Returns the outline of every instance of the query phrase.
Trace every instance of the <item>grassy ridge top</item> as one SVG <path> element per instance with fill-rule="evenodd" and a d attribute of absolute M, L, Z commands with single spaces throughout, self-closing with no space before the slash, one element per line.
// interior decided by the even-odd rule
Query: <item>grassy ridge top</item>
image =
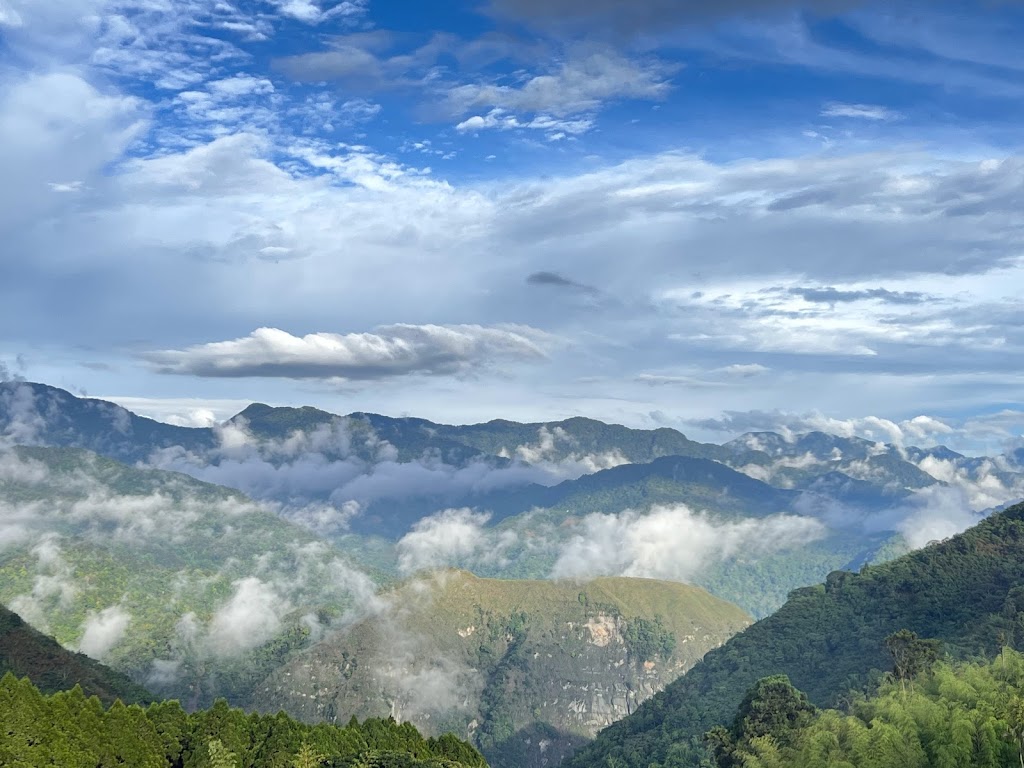
<path fill-rule="evenodd" d="M 583 583 L 571 581 L 490 579 L 478 577 L 466 571 L 453 570 L 440 573 L 436 578 L 439 589 L 435 590 L 430 600 L 419 603 L 419 610 L 446 619 L 471 618 L 480 606 L 501 615 L 524 612 L 537 621 L 551 620 L 564 621 L 578 613 L 580 618 L 602 608 L 616 611 L 622 615 L 661 615 L 676 630 L 683 631 L 693 626 L 721 622 L 749 622 L 749 616 L 739 607 L 713 596 L 701 588 L 676 582 L 624 577 L 602 577 Z M 397 592 L 405 597 L 421 589 L 417 581 L 400 586 Z"/>

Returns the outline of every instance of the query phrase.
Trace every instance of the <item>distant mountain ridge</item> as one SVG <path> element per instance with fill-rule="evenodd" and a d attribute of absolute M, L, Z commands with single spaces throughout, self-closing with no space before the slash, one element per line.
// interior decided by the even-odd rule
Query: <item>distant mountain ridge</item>
<path fill-rule="evenodd" d="M 395 449 L 383 457 L 400 462 L 411 462 L 430 457 L 458 468 L 479 460 L 503 468 L 512 460 L 530 464 L 586 459 L 593 464 L 587 473 L 624 464 L 647 464 L 671 456 L 712 460 L 784 489 L 802 489 L 821 475 L 838 472 L 892 491 L 918 489 L 948 482 L 947 474 L 959 472 L 970 480 L 982 472 L 1012 486 L 1024 497 L 1024 483 L 1018 480 L 1022 465 L 1012 452 L 1001 458 L 967 457 L 943 446 L 933 448 L 901 447 L 856 437 L 843 437 L 816 431 L 790 437 L 770 432 L 749 433 L 721 445 L 696 442 L 670 428 L 640 430 L 580 417 L 555 422 L 519 423 L 500 419 L 473 425 L 444 425 L 413 417 L 393 417 L 357 412 L 342 417 L 313 407 L 290 408 L 254 403 L 225 423 L 244 429 L 258 442 L 284 441 L 296 433 L 311 433 L 341 424 L 357 438 L 347 450 L 372 464 L 382 458 L 375 446 L 386 444 Z M 176 447 L 199 454 L 214 452 L 209 460 L 215 461 L 219 438 L 217 429 L 178 427 L 140 417 L 113 403 L 74 396 L 69 392 L 42 384 L 4 381 L 0 386 L 0 437 L 11 443 L 80 447 L 128 463 L 148 461 L 155 451 Z M 336 447 L 319 445 L 327 458 L 337 458 Z"/>

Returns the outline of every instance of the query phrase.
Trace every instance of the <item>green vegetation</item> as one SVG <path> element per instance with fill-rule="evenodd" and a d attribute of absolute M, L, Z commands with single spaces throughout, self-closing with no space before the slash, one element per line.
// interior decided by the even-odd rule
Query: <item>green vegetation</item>
<path fill-rule="evenodd" d="M 775 488 L 715 461 L 701 458 L 671 456 L 657 459 L 647 464 L 627 464 L 569 480 L 552 487 L 532 486 L 496 492 L 479 498 L 474 503 L 502 518 L 540 508 L 548 511 L 553 521 L 598 512 L 616 512 L 627 508 L 644 509 L 656 504 L 686 504 L 697 510 L 708 509 L 723 519 L 765 516 L 791 510 L 798 496 L 796 492 Z"/>
<path fill-rule="evenodd" d="M 250 705 L 264 709 L 282 709 L 304 720 L 342 720 L 352 714 L 362 717 L 394 715 L 432 734 L 448 730 L 471 737 L 495 768 L 530 768 L 569 751 L 691 667 L 704 653 L 750 623 L 742 610 L 690 585 L 642 579 L 606 578 L 585 584 L 482 579 L 465 572 L 446 571 L 416 580 L 380 597 L 387 607 L 352 627 L 346 634 L 329 638 L 302 653 L 258 686 Z"/>
<path fill-rule="evenodd" d="M 11 469 L 0 482 L 0 499 L 25 525 L 21 542 L 0 551 L 0 603 L 15 607 L 26 619 L 70 648 L 80 647 L 87 626 L 107 610 L 115 610 L 125 622 L 123 634 L 92 653 L 135 680 L 149 680 L 154 659 L 176 663 L 177 675 L 151 683 L 156 692 L 187 700 L 192 707 L 210 703 L 216 696 L 242 696 L 298 649 L 309 644 L 309 615 L 327 624 L 352 604 L 343 582 L 332 588 L 331 573 L 348 574 L 341 552 L 234 491 L 170 472 L 134 468 L 77 448 L 21 447 L 2 455 Z M 233 648 L 211 636 L 206 629 L 246 584 L 264 607 L 274 629 L 256 642 L 242 636 L 242 647 Z"/>
<path fill-rule="evenodd" d="M 919 670 L 910 689 L 893 675 L 871 697 L 857 697 L 843 711 L 827 710 L 814 716 L 806 715 L 798 722 L 777 720 L 771 727 L 760 731 L 744 728 L 739 714 L 729 737 L 738 737 L 721 749 L 721 729 L 709 735 L 720 768 L 896 768 L 1015 768 L 1024 763 L 1024 656 L 1005 648 L 996 660 L 970 663 L 941 663 Z M 759 706 L 779 714 L 777 703 L 761 698 Z"/>
<path fill-rule="evenodd" d="M 490 455 L 511 454 L 518 446 L 537 445 L 542 428 L 555 438 L 547 457 L 556 460 L 572 455 L 599 455 L 614 451 L 631 463 L 646 463 L 665 456 L 682 456 L 720 460 L 733 455 L 733 451 L 717 445 L 699 443 L 688 439 L 681 433 L 672 429 L 638 430 L 585 418 L 578 417 L 558 422 L 538 423 L 523 423 L 495 420 L 482 424 L 462 426 L 433 425 L 440 435 L 478 449 Z"/>
<path fill-rule="evenodd" d="M 644 662 L 659 658 L 666 659 L 670 658 L 676 647 L 677 641 L 676 637 L 664 624 L 661 616 L 657 615 L 650 619 L 642 617 L 638 617 L 628 620 L 623 631 L 623 637 L 627 649 L 631 657 L 637 661 Z"/>
<path fill-rule="evenodd" d="M 794 740 L 794 732 L 810 722 L 815 712 L 806 695 L 794 688 L 785 674 L 762 678 L 746 695 L 729 730 L 718 725 L 704 736 L 718 768 L 743 768 L 753 746 L 769 739 L 776 745 L 782 747 L 789 746 Z"/>
<path fill-rule="evenodd" d="M 91 696 L 95 694 L 102 702 L 110 704 L 117 698 L 132 703 L 152 701 L 152 695 L 122 675 L 83 655 L 67 651 L 52 638 L 44 635 L 23 622 L 18 615 L 0 606 L 0 675 L 11 673 L 19 677 L 28 677 L 44 692 L 50 693 L 79 685 Z"/>
<path fill-rule="evenodd" d="M 885 640 L 902 629 L 942 642 L 944 650 L 956 659 L 995 654 L 1004 643 L 1013 646 L 1024 643 L 1024 504 L 994 515 L 963 534 L 882 565 L 866 567 L 859 574 L 840 572 L 830 574 L 824 585 L 795 590 L 784 607 L 706 655 L 703 661 L 631 715 L 602 732 L 594 743 L 580 751 L 567 765 L 571 768 L 632 768 L 698 766 L 705 753 L 701 736 L 715 726 L 728 724 L 748 689 L 763 677 L 785 673 L 818 706 L 832 706 L 852 690 L 868 690 L 894 665 Z"/>
<path fill-rule="evenodd" d="M 358 724 L 354 719 L 344 727 L 300 724 L 284 715 L 249 715 L 218 700 L 210 709 L 189 714 L 175 701 L 152 704 L 145 708 L 116 701 L 105 709 L 98 698 L 89 698 L 78 685 L 69 691 L 44 696 L 28 679 L 19 679 L 9 673 L 0 680 L 0 765 L 25 767 L 99 768 L 122 765 L 142 768 L 487 768 L 483 757 L 469 745 L 448 734 L 436 739 L 424 739 L 413 726 L 374 718 Z"/>

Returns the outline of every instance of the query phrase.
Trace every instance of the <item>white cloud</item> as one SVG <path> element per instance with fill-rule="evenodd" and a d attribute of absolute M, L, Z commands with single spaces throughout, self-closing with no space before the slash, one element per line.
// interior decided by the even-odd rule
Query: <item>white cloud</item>
<path fill-rule="evenodd" d="M 254 95 L 263 96 L 274 92 L 274 87 L 269 79 L 240 73 L 233 76 L 208 82 L 206 86 L 211 93 L 222 98 L 231 99 Z"/>
<path fill-rule="evenodd" d="M 656 578 L 689 582 L 709 564 L 732 558 L 754 559 L 788 548 L 801 546 L 825 535 L 825 526 L 815 519 L 785 515 L 732 522 L 717 522 L 682 505 L 652 507 L 647 514 L 631 510 L 616 514 L 592 514 L 583 519 L 578 532 L 563 546 L 551 574 L 553 578 L 586 579 L 602 575 L 615 575 Z"/>
<path fill-rule="evenodd" d="M 588 132 L 594 125 L 592 118 L 559 119 L 542 114 L 526 121 L 521 120 L 514 115 L 501 108 L 491 109 L 486 115 L 474 115 L 457 124 L 454 128 L 461 133 L 478 132 L 482 130 L 495 129 L 504 131 L 520 129 L 545 131 L 550 137 L 570 135 L 575 136 Z"/>
<path fill-rule="evenodd" d="M 1006 503 L 1024 500 L 1024 475 L 1006 471 L 1008 467 L 999 465 L 998 459 L 985 459 L 970 461 L 945 459 L 932 456 L 926 456 L 916 464 L 919 468 L 944 484 L 961 492 L 963 497 L 955 500 L 967 511 L 978 511 L 992 508 Z"/>
<path fill-rule="evenodd" d="M 112 606 L 97 612 L 93 611 L 88 614 L 82 626 L 82 634 L 78 644 L 78 650 L 94 659 L 103 660 L 124 638 L 131 620 L 131 616 L 126 610 L 119 606 Z"/>
<path fill-rule="evenodd" d="M 506 531 L 493 536 L 485 527 L 491 515 L 465 508 L 446 510 L 418 521 L 409 532 L 397 544 L 400 571 L 407 574 L 422 570 L 457 565 L 467 567 L 484 562 L 494 564 L 502 561 L 508 548 L 515 544 L 517 537 L 512 531 Z"/>
<path fill-rule="evenodd" d="M 235 581 L 235 591 L 231 598 L 216 610 L 209 623 L 204 643 L 214 657 L 221 658 L 237 655 L 242 652 L 259 647 L 279 633 L 283 618 L 294 607 L 283 597 L 270 585 L 253 576 Z"/>
<path fill-rule="evenodd" d="M 908 507 L 899 511 L 906 516 L 896 527 L 912 549 L 920 548 L 933 541 L 940 541 L 963 531 L 979 522 L 981 518 L 971 507 L 967 495 L 958 489 L 938 487 L 923 490 L 915 494 Z"/>
<path fill-rule="evenodd" d="M 591 49 L 579 48 L 572 51 L 550 74 L 536 75 L 519 84 L 513 85 L 478 83 L 455 86 L 447 92 L 447 105 L 453 115 L 461 115 L 478 108 L 495 108 L 512 112 L 546 113 L 559 118 L 599 109 L 611 100 L 630 98 L 661 100 L 671 88 L 666 78 L 668 71 L 665 65 L 655 62 L 642 63 L 628 59 L 609 49 Z"/>
<path fill-rule="evenodd" d="M 64 558 L 59 535 L 52 533 L 45 533 L 30 552 L 37 560 L 36 572 L 31 593 L 14 596 L 8 603 L 10 608 L 35 627 L 45 632 L 50 628 L 49 615 L 52 610 L 66 610 L 71 607 L 79 590 L 73 570 Z"/>
<path fill-rule="evenodd" d="M 435 375 L 459 374 L 486 367 L 501 359 L 524 360 L 541 360 L 545 358 L 543 347 L 545 334 L 528 327 L 487 328 L 480 326 L 394 325 L 380 328 L 376 333 L 346 334 L 321 333 L 298 337 L 274 328 L 261 328 L 244 338 L 192 347 L 181 351 L 152 352 L 147 356 L 162 372 L 214 377 L 276 376 L 288 378 L 341 378 L 351 380 L 369 380 L 420 373 Z"/>
<path fill-rule="evenodd" d="M 550 430 L 546 425 L 538 429 L 538 442 L 516 446 L 512 451 L 505 447 L 498 451 L 498 455 L 550 471 L 552 476 L 562 479 L 572 479 L 584 475 L 630 463 L 618 447 L 611 447 L 607 451 L 597 454 L 586 454 L 578 451 L 578 441 L 562 427 L 557 426 Z"/>
<path fill-rule="evenodd" d="M 22 18 L 15 9 L 11 7 L 5 2 L 0 2 L 0 27 L 5 26 L 14 28 L 19 27 L 23 24 Z"/>
<path fill-rule="evenodd" d="M 365 14 L 368 0 L 343 0 L 324 8 L 323 3 L 316 0 L 269 0 L 272 4 L 276 6 L 281 14 L 296 20 L 310 24 L 318 24 L 331 19 L 340 19 L 345 22 L 354 22 L 360 17 Z"/>
<path fill-rule="evenodd" d="M 102 93 L 77 75 L 65 72 L 29 75 L 19 80 L 0 81 L 0 163 L 5 169 L 5 183 L 0 190 L 0 230 L 16 225 L 21 226 L 38 216 L 62 210 L 71 196 L 59 194 L 51 184 L 78 192 L 88 180 L 95 179 L 105 166 L 118 160 L 131 142 L 139 138 L 146 126 L 146 111 L 141 100 L 128 96 Z"/>
<path fill-rule="evenodd" d="M 829 117 L 836 117 L 855 118 L 876 121 L 886 121 L 900 119 L 902 115 L 883 106 L 866 104 L 852 104 L 833 102 L 826 105 L 821 112 L 822 116 Z"/>

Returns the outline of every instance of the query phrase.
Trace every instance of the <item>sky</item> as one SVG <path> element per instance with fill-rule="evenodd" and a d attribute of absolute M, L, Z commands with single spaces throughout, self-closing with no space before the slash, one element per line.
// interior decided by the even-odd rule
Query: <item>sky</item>
<path fill-rule="evenodd" d="M 642 427 L 669 426 L 716 443 L 751 429 L 813 428 L 991 452 L 1024 435 L 1024 305 L 1024 157 L 1019 127 L 1024 117 L 1024 4 L 1014 0 L 966 2 L 727 0 L 713 4 L 676 0 L 478 0 L 431 3 L 389 0 L 0 0 L 0 376 L 22 377 L 117 401 L 143 415 L 195 425 L 228 417 L 251 401 L 416 416 L 457 424 L 499 418 L 538 421 L 581 415 Z"/>

